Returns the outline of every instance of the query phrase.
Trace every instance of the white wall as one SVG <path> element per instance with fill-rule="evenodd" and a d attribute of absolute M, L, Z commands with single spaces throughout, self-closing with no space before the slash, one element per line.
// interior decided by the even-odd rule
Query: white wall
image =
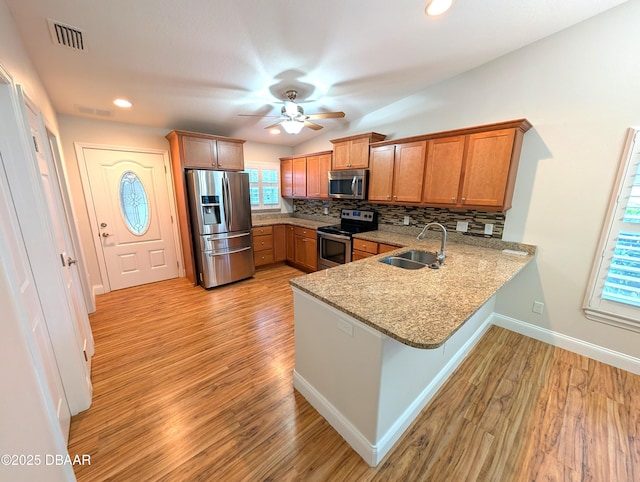
<path fill-rule="evenodd" d="M 0 305 L 1 309 L 0 336 L 0 352 L 2 356 L 0 371 L 0 389 L 2 393 L 0 408 L 0 454 L 38 454 L 41 458 L 41 465 L 28 467 L 0 465 L 0 480 L 74 480 L 72 467 L 47 466 L 44 459 L 46 454 L 65 454 L 65 436 L 52 420 L 55 419 L 55 406 L 44 390 L 45 380 L 41 379 L 24 330 L 24 313 L 28 312 L 22 300 L 14 297 L 16 286 L 19 282 L 5 263 L 0 261 Z M 5 2 L 0 0 L 0 64 L 11 75 L 14 82 L 23 86 L 26 93 L 42 112 L 51 131 L 57 133 L 57 125 L 54 111 L 43 87 L 26 53 Z M 6 240 L 10 238 L 19 239 L 22 234 L 0 232 L 0 254 L 7 254 Z"/>
<path fill-rule="evenodd" d="M 525 136 L 512 210 L 507 212 L 504 239 L 538 245 L 539 251 L 536 262 L 509 284 L 498 299 L 496 309 L 500 313 L 570 336 L 640 358 L 640 335 L 585 319 L 581 310 L 585 290 L 628 126 L 640 125 L 640 57 L 637 52 L 640 41 L 640 0 L 631 0 L 623 5 L 476 69 L 423 91 L 383 110 L 366 116 L 340 135 L 332 134 L 297 147 L 295 152 L 313 152 L 331 147 L 327 139 L 373 130 L 396 138 L 525 117 L 535 126 Z M 536 315 L 530 310 L 535 299 L 545 302 L 544 314 Z"/>
<path fill-rule="evenodd" d="M 85 253 L 87 266 L 91 285 L 95 287 L 103 285 L 100 274 L 96 250 L 92 238 L 91 228 L 80 177 L 80 172 L 74 146 L 75 142 L 125 147 L 157 149 L 169 151 L 169 144 L 165 136 L 170 132 L 169 128 L 165 129 L 131 125 L 100 120 L 96 120 L 64 115 L 59 115 L 58 120 L 60 131 L 61 146 L 64 156 L 67 175 L 77 219 L 81 242 Z M 291 155 L 291 147 L 247 142 L 244 146 L 244 155 L 245 159 L 256 161 L 276 160 L 280 157 Z"/>

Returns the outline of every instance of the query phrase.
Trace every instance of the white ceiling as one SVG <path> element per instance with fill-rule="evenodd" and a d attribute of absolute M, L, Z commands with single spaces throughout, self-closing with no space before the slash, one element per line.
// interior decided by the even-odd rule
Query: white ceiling
<path fill-rule="evenodd" d="M 297 136 L 282 134 L 274 136 L 263 129 L 275 120 L 241 117 L 237 114 L 280 115 L 278 102 L 289 87 L 298 89 L 306 113 L 343 110 L 346 118 L 317 121 L 328 129 L 345 127 L 350 121 L 411 95 L 435 83 L 475 67 L 625 2 L 627 0 L 456 0 L 451 10 L 441 17 L 429 18 L 424 15 L 425 0 L 120 0 L 5 0 L 16 22 L 23 41 L 58 113 L 81 116 L 78 106 L 113 112 L 109 120 L 156 127 L 198 131 L 262 142 L 294 146 L 318 134 L 306 128 Z M 84 30 L 87 53 L 73 51 L 52 43 L 47 18 Z M 117 96 L 129 98 L 135 106 L 126 112 L 111 105 Z"/>

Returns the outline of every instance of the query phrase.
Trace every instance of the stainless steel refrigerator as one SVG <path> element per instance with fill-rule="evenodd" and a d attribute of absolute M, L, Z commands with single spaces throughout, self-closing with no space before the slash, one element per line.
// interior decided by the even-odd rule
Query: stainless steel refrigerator
<path fill-rule="evenodd" d="M 198 280 L 203 287 L 209 288 L 225 284 L 253 276 L 255 272 L 251 232 L 251 215 L 248 174 L 239 172 L 214 171 L 210 170 L 188 170 L 186 174 Z"/>

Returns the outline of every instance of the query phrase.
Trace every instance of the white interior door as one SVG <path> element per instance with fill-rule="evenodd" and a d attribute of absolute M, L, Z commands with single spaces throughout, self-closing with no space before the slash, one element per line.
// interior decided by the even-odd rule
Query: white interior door
<path fill-rule="evenodd" d="M 94 353 L 94 343 L 86 306 L 80 283 L 77 260 L 74 250 L 69 226 L 65 215 L 61 192 L 53 160 L 53 156 L 43 123 L 30 103 L 26 102 L 26 111 L 33 141 L 43 188 L 48 208 L 52 221 L 56 245 L 60 258 L 60 268 L 65 288 L 69 295 L 70 308 L 79 337 L 87 368 L 87 373 L 91 374 L 91 360 Z"/>
<path fill-rule="evenodd" d="M 99 247 L 102 252 L 109 289 L 115 290 L 177 277 L 179 270 L 170 200 L 170 190 L 166 175 L 168 169 L 166 154 L 152 152 L 83 147 L 81 155 L 84 159 L 91 198 L 88 202 L 89 206 L 93 205 L 95 226 L 94 231 L 99 240 Z"/>

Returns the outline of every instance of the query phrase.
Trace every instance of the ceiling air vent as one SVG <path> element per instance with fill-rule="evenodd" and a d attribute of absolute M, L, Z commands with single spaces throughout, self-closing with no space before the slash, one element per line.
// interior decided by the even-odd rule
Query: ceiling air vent
<path fill-rule="evenodd" d="M 54 20 L 48 19 L 49 27 L 52 39 L 55 44 L 75 50 L 85 52 L 87 52 L 87 48 L 85 44 L 84 33 L 81 29 L 60 23 Z"/>

